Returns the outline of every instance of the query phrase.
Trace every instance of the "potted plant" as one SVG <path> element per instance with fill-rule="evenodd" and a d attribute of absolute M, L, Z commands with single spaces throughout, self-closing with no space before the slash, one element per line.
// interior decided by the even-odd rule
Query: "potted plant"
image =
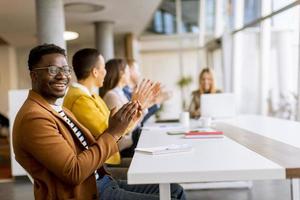
<path fill-rule="evenodd" d="M 177 84 L 180 88 L 181 89 L 182 105 L 182 109 L 184 110 L 188 109 L 187 108 L 186 96 L 188 95 L 187 93 L 188 87 L 192 82 L 193 81 L 191 76 L 182 76 L 177 82 Z"/>

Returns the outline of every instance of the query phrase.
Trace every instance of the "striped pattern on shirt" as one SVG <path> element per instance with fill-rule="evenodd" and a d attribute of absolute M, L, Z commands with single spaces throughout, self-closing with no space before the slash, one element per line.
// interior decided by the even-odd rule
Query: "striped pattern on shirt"
<path fill-rule="evenodd" d="M 85 137 L 79 129 L 71 120 L 64 112 L 62 108 L 59 106 L 53 106 L 53 107 L 66 122 L 72 130 L 73 132 L 85 148 L 85 149 L 89 149 L 87 141 Z M 95 171 L 95 177 L 97 181 L 98 179 L 99 181 L 100 177 L 97 171 Z"/>

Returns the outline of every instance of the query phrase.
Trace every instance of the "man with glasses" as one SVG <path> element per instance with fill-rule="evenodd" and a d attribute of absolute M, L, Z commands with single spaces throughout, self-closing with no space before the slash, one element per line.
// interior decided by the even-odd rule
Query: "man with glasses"
<path fill-rule="evenodd" d="M 118 151 L 117 143 L 130 124 L 140 119 L 142 113 L 138 102 L 130 102 L 125 105 L 112 116 L 110 116 L 109 125 L 103 134 L 96 139 L 91 134 L 84 126 L 80 124 L 70 111 L 56 104 L 57 99 L 64 96 L 71 77 L 71 67 L 68 66 L 66 59 L 65 51 L 59 47 L 52 44 L 45 44 L 33 48 L 30 52 L 28 62 L 32 84 L 32 90 L 30 90 L 28 97 L 16 116 L 13 131 L 13 146 L 16 159 L 34 179 L 34 189 L 35 199 L 78 199 L 82 200 L 99 199 L 104 199 L 99 192 L 107 183 L 110 178 L 102 166 L 107 159 Z M 158 197 L 152 194 L 159 192 L 156 186 L 146 186 L 142 187 L 130 186 L 124 183 L 122 191 L 133 191 L 125 197 L 121 196 L 118 199 L 157 199 Z M 110 181 L 110 187 L 112 193 L 116 187 L 118 183 Z M 146 195 L 137 197 L 135 193 L 141 192 L 142 188 Z M 182 200 L 184 196 L 183 191 L 178 191 L 178 194 Z"/>
<path fill-rule="evenodd" d="M 48 71 L 49 75 L 54 76 L 56 76 L 58 73 L 63 72 L 66 76 L 70 76 L 72 71 L 72 67 L 70 66 L 63 66 L 61 67 L 53 65 L 48 65 L 50 66 L 44 67 L 34 68 L 33 71 L 36 70 L 48 69 Z"/>

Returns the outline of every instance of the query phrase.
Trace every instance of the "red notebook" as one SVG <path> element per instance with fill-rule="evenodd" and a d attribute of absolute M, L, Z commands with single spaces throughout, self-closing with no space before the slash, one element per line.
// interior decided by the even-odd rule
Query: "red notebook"
<path fill-rule="evenodd" d="M 204 129 L 193 130 L 186 133 L 185 134 L 184 138 L 223 138 L 224 135 L 222 131 L 217 130 L 210 128 L 202 128 Z"/>

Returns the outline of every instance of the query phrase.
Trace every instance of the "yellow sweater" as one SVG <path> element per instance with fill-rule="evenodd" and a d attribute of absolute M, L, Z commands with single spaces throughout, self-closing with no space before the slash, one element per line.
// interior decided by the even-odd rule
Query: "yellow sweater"
<path fill-rule="evenodd" d="M 69 109 L 76 116 L 77 120 L 87 128 L 88 128 L 95 138 L 102 134 L 108 127 L 108 123 L 110 112 L 105 103 L 99 96 L 94 94 L 90 96 L 80 89 L 72 86 L 71 85 L 64 99 L 63 106 Z M 111 156 L 105 163 L 112 164 L 120 164 L 120 156 L 119 152 Z"/>

